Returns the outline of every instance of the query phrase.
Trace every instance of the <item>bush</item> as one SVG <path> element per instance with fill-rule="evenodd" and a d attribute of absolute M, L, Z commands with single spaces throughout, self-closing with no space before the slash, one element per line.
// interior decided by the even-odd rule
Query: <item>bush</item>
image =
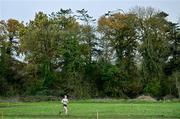
<path fill-rule="evenodd" d="M 20 97 L 20 101 L 27 102 L 34 102 L 47 101 L 58 101 L 59 100 L 58 97 L 54 96 L 27 96 L 23 97 Z"/>
<path fill-rule="evenodd" d="M 171 100 L 176 98 L 172 95 L 167 95 L 162 98 L 165 100 Z"/>
<path fill-rule="evenodd" d="M 152 80 L 154 81 L 149 82 L 144 89 L 144 93 L 147 94 L 151 95 L 152 96 L 156 97 L 160 95 L 160 90 L 161 88 L 160 81 L 156 80 Z"/>
<path fill-rule="evenodd" d="M 64 95 L 64 91 L 55 90 L 51 90 L 46 89 L 36 92 L 36 95 L 40 96 L 40 95 L 42 96 L 46 95 L 47 96 L 54 96 L 58 97 Z"/>

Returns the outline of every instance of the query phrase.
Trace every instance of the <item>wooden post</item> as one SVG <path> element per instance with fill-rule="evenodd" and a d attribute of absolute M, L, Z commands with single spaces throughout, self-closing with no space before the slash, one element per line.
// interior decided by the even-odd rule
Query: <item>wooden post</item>
<path fill-rule="evenodd" d="M 52 115 L 56 114 L 55 113 L 54 109 L 56 108 L 53 106 L 53 102 L 51 98 L 52 111 Z"/>
<path fill-rule="evenodd" d="M 97 113 L 97 119 L 98 119 L 99 115 L 98 116 L 98 111 Z"/>
<path fill-rule="evenodd" d="M 2 119 L 3 119 L 3 111 L 2 113 Z"/>

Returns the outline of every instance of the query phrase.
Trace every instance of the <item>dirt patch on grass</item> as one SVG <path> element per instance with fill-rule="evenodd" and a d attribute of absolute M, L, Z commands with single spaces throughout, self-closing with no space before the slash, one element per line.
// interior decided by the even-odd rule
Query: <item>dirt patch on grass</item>
<path fill-rule="evenodd" d="M 140 96 L 135 99 L 146 101 L 156 101 L 156 99 L 152 98 L 154 97 L 143 95 Z"/>

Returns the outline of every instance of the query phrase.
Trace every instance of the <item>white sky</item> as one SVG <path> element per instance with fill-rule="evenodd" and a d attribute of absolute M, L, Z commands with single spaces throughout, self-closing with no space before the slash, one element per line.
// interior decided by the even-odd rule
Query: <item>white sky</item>
<path fill-rule="evenodd" d="M 74 11 L 85 8 L 84 9 L 88 10 L 90 15 L 97 19 L 108 11 L 119 9 L 122 9 L 127 12 L 129 9 L 134 7 L 138 5 L 139 6 L 150 6 L 157 9 L 167 12 L 169 15 L 169 20 L 176 22 L 177 22 L 180 17 L 180 0 L 0 0 L 0 19 L 6 20 L 10 18 L 19 19 L 17 20 L 28 22 L 29 20 L 34 18 L 36 12 L 41 11 L 45 12 L 45 13 L 49 14 L 52 12 L 56 12 L 61 8 L 66 9 L 70 8 Z"/>

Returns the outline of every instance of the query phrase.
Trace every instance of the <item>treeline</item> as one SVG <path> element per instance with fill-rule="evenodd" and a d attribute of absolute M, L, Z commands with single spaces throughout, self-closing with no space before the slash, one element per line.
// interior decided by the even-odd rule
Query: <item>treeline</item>
<path fill-rule="evenodd" d="M 135 7 L 125 14 L 122 10 L 110 11 L 99 18 L 96 25 L 94 19 L 84 9 L 78 10 L 74 13 L 69 9 L 51 13 L 50 16 L 42 12 L 37 12 L 34 19 L 25 24 L 20 21 L 14 19 L 10 19 L 6 21 L 1 20 L 0 25 L 0 96 L 7 96 L 48 95 L 58 96 L 66 94 L 73 98 L 88 98 L 105 97 L 128 98 L 133 98 L 143 94 L 159 98 L 169 95 L 176 97 L 180 96 L 180 30 L 178 24 L 167 20 L 168 13 L 156 10 L 150 7 Z"/>

